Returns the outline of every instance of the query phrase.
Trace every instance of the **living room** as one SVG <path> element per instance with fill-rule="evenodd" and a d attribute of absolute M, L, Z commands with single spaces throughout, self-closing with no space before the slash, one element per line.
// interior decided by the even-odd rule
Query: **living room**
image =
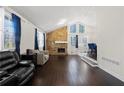
<path fill-rule="evenodd" d="M 123 53 L 124 45 L 122 37 L 123 37 L 123 31 L 124 27 L 123 26 L 124 20 L 122 20 L 124 13 L 124 7 L 106 7 L 84 6 L 4 6 L 0 8 L 0 62 L 0 76 L 0 85 L 7 86 L 21 86 L 25 85 L 32 86 L 115 86 L 119 86 L 124 85 L 124 72 Z"/>

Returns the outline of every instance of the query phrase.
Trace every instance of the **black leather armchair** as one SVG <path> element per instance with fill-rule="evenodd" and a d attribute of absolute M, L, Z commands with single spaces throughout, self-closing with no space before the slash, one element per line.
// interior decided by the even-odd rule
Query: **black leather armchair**
<path fill-rule="evenodd" d="M 5 52 L 0 52 L 0 85 L 23 85 L 32 77 L 34 70 L 35 66 L 34 65 L 31 61 L 25 61 L 27 60 L 20 61 L 20 59 L 17 53 L 15 52 L 7 51 L 3 51 Z"/>

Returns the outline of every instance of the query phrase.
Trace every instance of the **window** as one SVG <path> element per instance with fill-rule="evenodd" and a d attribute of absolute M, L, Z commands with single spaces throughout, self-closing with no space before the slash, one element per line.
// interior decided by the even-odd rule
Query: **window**
<path fill-rule="evenodd" d="M 80 24 L 79 25 L 79 33 L 83 33 L 84 31 L 84 26 Z"/>
<path fill-rule="evenodd" d="M 44 44 L 44 39 L 43 32 L 38 31 L 37 36 L 38 34 L 38 46 L 40 50 L 43 50 Z"/>
<path fill-rule="evenodd" d="M 74 24 L 70 26 L 70 33 L 76 33 L 76 24 Z"/>
<path fill-rule="evenodd" d="M 3 30 L 4 38 L 3 36 L 4 40 L 4 43 L 3 41 L 4 47 L 2 48 L 7 49 L 15 49 L 15 37 L 14 28 L 12 20 L 12 15 L 10 13 L 6 13 L 4 17 L 4 32 Z"/>
<path fill-rule="evenodd" d="M 76 34 L 75 36 L 71 36 L 71 46 L 75 46 L 76 44 Z"/>

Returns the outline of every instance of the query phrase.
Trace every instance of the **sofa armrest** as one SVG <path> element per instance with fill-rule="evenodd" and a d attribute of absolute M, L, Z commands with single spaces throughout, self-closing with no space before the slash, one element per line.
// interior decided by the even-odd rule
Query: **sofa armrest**
<path fill-rule="evenodd" d="M 43 61 L 43 59 L 44 53 L 38 53 L 37 56 L 37 61 Z"/>
<path fill-rule="evenodd" d="M 47 50 L 45 50 L 44 53 L 45 55 L 49 55 L 49 51 Z"/>

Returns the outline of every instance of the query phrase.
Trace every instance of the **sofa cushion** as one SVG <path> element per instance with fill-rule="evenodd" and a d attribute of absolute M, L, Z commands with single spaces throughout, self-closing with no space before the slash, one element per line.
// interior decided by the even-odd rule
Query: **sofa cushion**
<path fill-rule="evenodd" d="M 3 60 L 13 58 L 13 53 L 9 51 L 2 51 L 4 52 L 0 52 L 0 61 Z"/>
<path fill-rule="evenodd" d="M 0 67 L 3 67 L 10 64 L 14 63 L 16 61 L 15 58 L 11 58 L 11 59 L 2 60 L 0 63 Z"/>
<path fill-rule="evenodd" d="M 32 73 L 34 69 L 34 65 L 32 63 L 29 67 L 25 66 L 27 67 L 23 66 L 25 67 L 21 67 L 16 70 L 15 71 L 14 73 L 18 79 L 18 81 L 19 83 L 25 79 L 26 77 Z"/>
<path fill-rule="evenodd" d="M 1 77 L 7 74 L 7 72 L 2 70 L 0 70 L 0 77 Z"/>
<path fill-rule="evenodd" d="M 4 70 L 8 70 L 16 66 L 17 64 L 17 62 L 15 58 L 13 53 L 9 51 L 3 51 L 5 52 L 0 52 L 0 69 Z"/>

